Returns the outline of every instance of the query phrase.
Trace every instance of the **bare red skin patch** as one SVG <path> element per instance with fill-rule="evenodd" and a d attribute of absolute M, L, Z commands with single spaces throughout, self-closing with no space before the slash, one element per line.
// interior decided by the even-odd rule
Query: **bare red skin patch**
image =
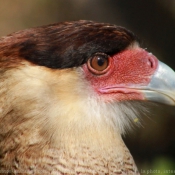
<path fill-rule="evenodd" d="M 109 65 L 105 74 L 99 75 L 94 74 L 88 67 L 89 65 L 87 64 L 83 65 L 84 72 L 87 79 L 91 84 L 93 88 L 97 94 L 104 97 L 106 101 L 111 101 L 116 100 L 114 101 L 133 100 L 143 100 L 144 98 L 143 94 L 139 91 L 138 92 L 137 87 L 143 86 L 147 86 L 151 80 L 151 78 L 157 68 L 158 64 L 158 61 L 156 57 L 150 53 L 149 53 L 143 49 L 139 48 L 135 48 L 137 49 L 131 49 L 125 50 L 119 53 L 114 55 L 109 58 Z"/>

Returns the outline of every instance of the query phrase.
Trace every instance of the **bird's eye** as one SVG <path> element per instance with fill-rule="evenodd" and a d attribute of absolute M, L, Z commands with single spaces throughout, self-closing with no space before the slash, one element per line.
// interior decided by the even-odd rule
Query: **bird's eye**
<path fill-rule="evenodd" d="M 104 71 L 106 70 L 109 64 L 109 56 L 105 54 L 97 54 L 93 56 L 88 62 L 88 66 L 91 71 L 96 74 L 101 74 L 105 73 Z"/>

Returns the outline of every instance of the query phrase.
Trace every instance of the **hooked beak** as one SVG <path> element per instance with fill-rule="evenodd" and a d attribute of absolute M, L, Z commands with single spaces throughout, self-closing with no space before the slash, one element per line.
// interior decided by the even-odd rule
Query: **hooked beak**
<path fill-rule="evenodd" d="M 143 88 L 143 92 L 146 99 L 150 101 L 161 103 L 169 105 L 174 105 L 175 107 L 175 72 L 169 67 L 165 64 L 159 61 L 158 67 L 153 76 L 148 86 L 144 87 Z"/>
<path fill-rule="evenodd" d="M 131 94 L 133 93 L 141 95 L 138 97 L 137 95 L 135 99 L 144 100 L 161 103 L 164 104 L 171 105 L 175 106 L 175 72 L 169 67 L 165 64 L 159 61 L 158 62 L 158 66 L 156 70 L 152 76 L 150 81 L 148 85 L 134 85 L 130 84 L 129 86 L 127 85 L 121 84 L 123 85 L 116 85 L 103 88 L 100 89 L 100 92 L 104 94 L 105 92 L 106 94 L 113 93 Z"/>

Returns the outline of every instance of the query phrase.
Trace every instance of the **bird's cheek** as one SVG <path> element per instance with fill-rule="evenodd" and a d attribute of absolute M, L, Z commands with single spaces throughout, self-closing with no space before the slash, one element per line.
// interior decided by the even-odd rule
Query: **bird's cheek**
<path fill-rule="evenodd" d="M 157 68 L 158 62 L 157 58 L 155 57 L 151 54 L 142 49 L 138 49 L 134 50 L 126 50 L 120 53 L 113 56 L 111 60 L 112 60 L 111 65 L 109 71 L 102 75 L 95 75 L 90 72 L 86 64 L 82 66 L 85 74 L 85 78 L 87 79 L 91 86 L 98 96 L 102 97 L 107 101 L 111 101 L 138 100 L 144 100 L 144 96 L 142 92 L 140 90 L 141 87 L 146 86 L 150 83 L 152 75 L 153 75 Z"/>
<path fill-rule="evenodd" d="M 117 87 L 117 89 L 114 87 L 119 86 L 123 87 L 123 84 L 117 84 L 117 77 L 119 77 L 119 75 L 115 72 L 113 72 L 115 68 L 114 65 L 115 64 L 112 64 L 109 71 L 105 74 L 100 76 L 92 74 L 88 69 L 87 64 L 83 65 L 83 68 L 85 75 L 86 80 L 88 81 L 92 89 L 98 97 L 103 98 L 101 99 L 105 102 L 118 101 L 135 100 L 139 100 L 137 99 L 143 100 L 144 98 L 144 96 L 139 92 L 135 90 L 131 91 L 126 89 L 121 88 L 121 89 Z M 102 88 L 106 87 L 105 88 L 105 89 Z M 109 86 L 109 90 L 108 88 Z"/>

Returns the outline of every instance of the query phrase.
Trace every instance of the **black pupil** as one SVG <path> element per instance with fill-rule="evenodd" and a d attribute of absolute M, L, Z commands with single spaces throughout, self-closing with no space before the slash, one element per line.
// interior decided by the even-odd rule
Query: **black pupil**
<path fill-rule="evenodd" d="M 105 59 L 100 57 L 97 58 L 97 63 L 99 66 L 103 66 L 104 65 Z"/>

